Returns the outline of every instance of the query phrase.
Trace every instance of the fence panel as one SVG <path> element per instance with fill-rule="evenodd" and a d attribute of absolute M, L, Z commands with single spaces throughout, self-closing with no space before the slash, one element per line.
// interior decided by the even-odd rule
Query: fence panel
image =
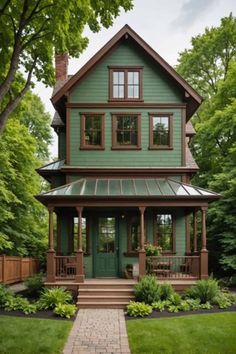
<path fill-rule="evenodd" d="M 39 272 L 39 264 L 37 259 L 27 257 L 27 258 L 20 257 L 14 256 L 7 256 L 4 255 L 0 256 L 0 282 L 7 284 L 15 283 L 24 280 L 28 277 L 33 275 Z"/>

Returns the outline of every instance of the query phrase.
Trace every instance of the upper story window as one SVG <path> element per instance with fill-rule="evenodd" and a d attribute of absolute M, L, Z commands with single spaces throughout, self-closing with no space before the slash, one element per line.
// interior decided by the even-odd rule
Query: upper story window
<path fill-rule="evenodd" d="M 80 148 L 86 150 L 86 149 L 91 150 L 97 150 L 104 149 L 105 144 L 104 140 L 105 120 L 104 114 L 98 113 L 83 113 L 81 116 L 81 144 Z"/>
<path fill-rule="evenodd" d="M 149 141 L 149 148 L 152 149 L 172 149 L 173 147 L 173 115 L 169 113 L 150 113 L 149 116 L 150 116 Z"/>
<path fill-rule="evenodd" d="M 110 68 L 110 100 L 130 101 L 135 100 L 142 100 L 142 68 Z"/>
<path fill-rule="evenodd" d="M 140 114 L 124 113 L 116 113 L 112 115 L 112 149 L 141 149 L 141 118 Z"/>
<path fill-rule="evenodd" d="M 172 214 L 171 214 L 165 213 L 167 214 L 156 214 L 154 218 L 154 244 L 162 247 L 163 252 L 175 252 L 175 224 L 174 219 Z"/>

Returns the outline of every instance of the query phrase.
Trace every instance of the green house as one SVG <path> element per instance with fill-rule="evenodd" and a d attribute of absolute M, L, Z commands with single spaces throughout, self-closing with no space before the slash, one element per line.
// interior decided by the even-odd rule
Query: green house
<path fill-rule="evenodd" d="M 209 203 L 219 198 L 216 193 L 191 185 L 190 179 L 199 169 L 191 154 L 188 144 L 195 132 L 190 122 L 191 117 L 201 104 L 202 98 L 185 80 L 136 33 L 127 24 L 73 76 L 67 75 L 68 56 L 64 54 L 56 56 L 56 73 L 57 83 L 52 96 L 52 102 L 56 111 L 52 125 L 58 136 L 58 160 L 37 170 L 51 185 L 51 190 L 36 197 L 49 209 L 49 246 L 47 260 L 47 282 L 51 284 L 64 281 L 69 281 L 79 284 L 90 278 L 112 278 L 141 277 L 148 272 L 154 273 L 160 279 L 172 280 L 208 278 L 208 254 L 206 246 L 206 211 Z M 150 245 L 158 246 L 152 253 Z"/>

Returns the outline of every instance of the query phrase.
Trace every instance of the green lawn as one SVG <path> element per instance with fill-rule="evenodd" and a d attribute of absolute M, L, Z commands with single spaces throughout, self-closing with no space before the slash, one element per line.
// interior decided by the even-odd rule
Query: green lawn
<path fill-rule="evenodd" d="M 60 320 L 61 321 L 54 320 L 50 320 L 26 318 L 22 318 L 6 316 L 0 316 L 0 353 L 3 354 L 51 354 L 61 353 L 73 323 L 71 322 Z"/>
<path fill-rule="evenodd" d="M 151 319 L 137 320 L 131 320 L 126 322 L 131 352 L 133 354 L 181 354 L 236 354 L 236 313 L 220 313 L 222 314 L 197 315 L 174 318 Z"/>

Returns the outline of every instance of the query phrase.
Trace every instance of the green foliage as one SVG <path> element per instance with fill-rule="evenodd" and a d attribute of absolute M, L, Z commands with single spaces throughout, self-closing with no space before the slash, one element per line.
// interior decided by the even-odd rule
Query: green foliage
<path fill-rule="evenodd" d="M 188 305 L 190 306 L 190 310 L 192 311 L 196 311 L 200 309 L 200 299 L 196 298 L 198 299 L 196 299 L 189 298 L 185 300 Z"/>
<path fill-rule="evenodd" d="M 5 302 L 4 309 L 7 311 L 17 311 L 17 310 L 21 311 L 25 314 L 27 315 L 33 313 L 35 313 L 37 309 L 35 304 L 30 304 L 28 300 L 23 298 L 19 296 L 11 296 L 13 297 L 9 297 L 7 301 Z"/>
<path fill-rule="evenodd" d="M 186 290 L 186 294 L 189 298 L 198 299 L 199 299 L 201 304 L 206 304 L 204 303 L 210 302 L 210 304 L 219 293 L 220 291 L 219 285 L 218 287 L 218 282 L 214 279 L 208 278 L 210 279 L 205 280 L 201 280 L 197 281 L 195 285 Z"/>
<path fill-rule="evenodd" d="M 178 305 L 172 305 L 172 304 L 168 306 L 168 312 L 175 313 L 179 312 L 179 308 Z"/>
<path fill-rule="evenodd" d="M 180 305 L 182 300 L 181 296 L 177 293 L 174 293 L 170 296 L 169 301 L 170 301 L 172 305 L 178 306 Z"/>
<path fill-rule="evenodd" d="M 191 310 L 191 306 L 190 305 L 186 300 L 182 300 L 178 307 L 179 310 L 182 311 L 189 311 Z"/>
<path fill-rule="evenodd" d="M 3 112 L 7 112 L 6 107 L 10 113 L 13 108 L 11 102 L 24 95 L 30 85 L 32 71 L 37 80 L 51 86 L 54 84 L 54 67 L 53 65 L 54 53 L 67 53 L 72 57 L 78 57 L 86 47 L 88 43 L 88 39 L 84 35 L 84 31 L 86 24 L 94 32 L 98 32 L 103 25 L 106 28 L 112 25 L 114 20 L 120 13 L 121 8 L 127 11 L 132 9 L 132 0 L 122 0 L 108 1 L 104 0 L 96 1 L 89 1 L 85 0 L 77 1 L 71 1 L 59 0 L 53 1 L 49 0 L 27 1 L 5 1 L 6 6 L 1 5 L 0 18 L 0 27 L 5 29 L 0 34 L 0 50 L 1 54 L 0 73 L 0 129 L 3 122 Z M 19 81 L 18 68 L 20 65 L 28 76 L 26 81 L 21 77 Z"/>
<path fill-rule="evenodd" d="M 74 316 L 77 309 L 77 307 L 75 305 L 71 304 L 63 304 L 59 303 L 55 308 L 53 311 L 55 314 L 61 317 L 70 318 Z"/>
<path fill-rule="evenodd" d="M 164 284 L 159 284 L 158 287 L 158 294 L 159 298 L 161 301 L 165 300 L 169 300 L 172 295 L 174 294 L 174 290 L 171 284 L 167 283 L 162 283 Z"/>
<path fill-rule="evenodd" d="M 13 295 L 9 288 L 7 288 L 4 284 L 0 284 L 0 308 L 4 308 L 5 304 L 9 299 L 13 297 Z"/>
<path fill-rule="evenodd" d="M 162 252 L 162 248 L 159 246 L 152 245 L 151 243 L 146 243 L 144 249 L 145 247 L 146 255 L 149 256 L 160 256 Z"/>
<path fill-rule="evenodd" d="M 155 277 L 151 276 L 145 276 L 135 285 L 134 290 L 135 300 L 139 302 L 143 302 L 150 305 L 159 299 L 158 290 L 158 285 Z"/>
<path fill-rule="evenodd" d="M 30 295 L 35 295 L 37 296 L 42 290 L 44 284 L 43 283 L 43 275 L 40 273 L 26 279 L 25 282 L 24 282 L 27 288 L 27 293 Z"/>
<path fill-rule="evenodd" d="M 167 303 L 166 301 L 159 301 L 161 300 L 157 301 L 153 303 L 152 302 L 152 306 L 153 310 L 159 311 L 161 312 L 165 310 Z"/>
<path fill-rule="evenodd" d="M 206 301 L 208 302 L 200 304 L 200 308 L 202 309 L 206 309 L 210 310 L 212 308 L 212 304 L 211 306 L 210 302 Z"/>
<path fill-rule="evenodd" d="M 152 307 L 149 305 L 142 302 L 136 302 L 132 301 L 128 304 L 127 309 L 127 315 L 134 317 L 142 317 L 150 315 L 152 312 Z"/>
<path fill-rule="evenodd" d="M 235 217 L 236 211 L 236 114 L 236 19 L 231 13 L 229 16 L 221 19 L 220 27 L 207 28 L 203 34 L 192 38 L 192 48 L 181 53 L 177 70 L 189 82 L 203 95 L 205 100 L 193 119 L 194 126 L 197 133 L 191 145 L 194 156 L 202 172 L 194 177 L 193 184 L 212 189 L 222 195 L 220 201 L 211 204 L 208 212 L 207 225 L 209 256 L 209 270 L 219 277 L 234 275 L 236 268 L 236 221 Z"/>
<path fill-rule="evenodd" d="M 236 295 L 234 294 L 224 292 L 220 292 L 214 299 L 213 302 L 216 306 L 217 304 L 220 309 L 224 309 L 227 308 L 236 303 Z"/>
<path fill-rule="evenodd" d="M 50 288 L 44 289 L 37 304 L 38 309 L 54 309 L 60 304 L 66 304 L 71 303 L 73 299 L 71 293 L 64 288 L 58 288 L 60 287 L 56 288 Z"/>

